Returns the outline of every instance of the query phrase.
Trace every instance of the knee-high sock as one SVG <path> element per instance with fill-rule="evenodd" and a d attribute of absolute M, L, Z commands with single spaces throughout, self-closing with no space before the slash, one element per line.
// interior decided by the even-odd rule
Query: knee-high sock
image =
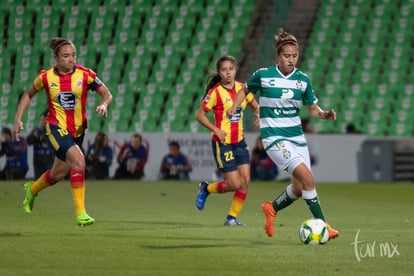
<path fill-rule="evenodd" d="M 325 221 L 325 218 L 323 213 L 321 207 L 317 194 L 316 190 L 314 189 L 310 191 L 308 191 L 302 190 L 302 196 L 311 212 L 314 217 L 317 218 L 321 219 Z"/>
<path fill-rule="evenodd" d="M 52 171 L 48 170 L 42 174 L 37 180 L 35 180 L 30 188 L 31 193 L 35 195 L 39 193 L 42 190 L 49 186 L 53 185 L 57 183 L 57 181 L 51 178 L 51 172 Z"/>
<path fill-rule="evenodd" d="M 240 212 L 243 206 L 247 196 L 248 190 L 249 189 L 240 189 L 236 191 L 235 190 L 231 205 L 228 215 L 236 218 L 237 216 Z"/>
<path fill-rule="evenodd" d="M 272 203 L 273 206 L 276 211 L 282 210 L 283 209 L 287 207 L 291 204 L 298 198 L 297 196 L 293 194 L 292 189 L 292 184 L 291 184 L 286 187 L 286 188 Z"/>
<path fill-rule="evenodd" d="M 77 168 L 72 168 L 70 172 L 70 179 L 72 194 L 72 196 L 75 208 L 76 214 L 77 215 L 80 213 L 85 211 L 85 169 Z"/>
<path fill-rule="evenodd" d="M 209 193 L 224 193 L 228 192 L 227 189 L 226 181 L 223 180 L 223 181 L 214 182 L 207 185 L 207 189 Z"/>

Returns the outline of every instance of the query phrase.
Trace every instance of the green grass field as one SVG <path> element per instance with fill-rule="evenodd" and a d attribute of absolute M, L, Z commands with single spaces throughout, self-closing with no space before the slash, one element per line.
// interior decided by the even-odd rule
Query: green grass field
<path fill-rule="evenodd" d="M 212 195 L 208 198 L 205 210 L 201 212 L 196 209 L 194 202 L 198 183 L 113 181 L 87 182 L 87 202 L 88 213 L 97 219 L 94 225 L 82 228 L 76 226 L 69 182 L 65 181 L 43 191 L 37 198 L 33 212 L 29 215 L 24 214 L 21 205 L 24 195 L 22 182 L 0 182 L 0 275 L 231 275 L 414 275 L 414 184 L 318 184 L 318 192 L 326 215 L 331 225 L 340 231 L 340 237 L 321 246 L 302 245 L 298 237 L 298 228 L 303 221 L 311 216 L 303 200 L 299 200 L 278 214 L 275 236 L 269 239 L 263 232 L 263 218 L 260 206 L 263 201 L 272 199 L 282 191 L 287 183 L 252 183 L 247 200 L 239 218 L 247 227 L 224 227 L 223 222 L 229 208 L 232 194 Z"/>

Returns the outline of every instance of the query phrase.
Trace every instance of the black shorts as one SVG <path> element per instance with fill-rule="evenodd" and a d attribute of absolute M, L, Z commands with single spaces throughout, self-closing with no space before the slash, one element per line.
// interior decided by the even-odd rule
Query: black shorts
<path fill-rule="evenodd" d="M 236 171 L 239 165 L 250 164 L 250 158 L 249 149 L 244 139 L 236 144 L 224 144 L 213 140 L 212 145 L 213 153 L 217 164 L 217 168 L 223 172 L 227 172 Z"/>
<path fill-rule="evenodd" d="M 82 147 L 84 136 L 83 134 L 75 139 L 66 129 L 62 129 L 54 125 L 46 124 L 46 134 L 49 142 L 54 149 L 56 153 L 56 157 L 63 161 L 66 161 L 66 153 L 72 146 L 77 145 L 82 151 Z"/>

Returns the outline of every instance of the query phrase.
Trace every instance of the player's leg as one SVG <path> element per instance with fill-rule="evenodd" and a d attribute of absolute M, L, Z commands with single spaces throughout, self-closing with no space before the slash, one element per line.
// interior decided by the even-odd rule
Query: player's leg
<path fill-rule="evenodd" d="M 240 183 L 240 189 L 235 190 L 229 211 L 225 221 L 224 225 L 228 225 L 245 226 L 237 220 L 237 217 L 243 207 L 245 201 L 247 197 L 248 191 L 248 187 L 250 180 L 250 167 L 247 163 L 242 165 L 238 166 L 238 170 L 236 175 L 231 176 L 236 179 L 231 181 L 236 181 Z"/>
<path fill-rule="evenodd" d="M 83 153 L 78 145 L 72 145 L 67 152 L 66 156 L 67 160 L 71 165 L 70 174 L 69 174 L 71 186 L 73 202 L 74 202 L 75 210 L 77 218 L 76 223 L 81 226 L 92 224 L 95 220 L 87 214 L 85 206 L 85 159 Z"/>
<path fill-rule="evenodd" d="M 212 141 L 212 145 L 213 153 L 218 169 L 222 171 L 224 176 L 224 180 L 214 182 L 209 184 L 208 182 L 202 181 L 199 185 L 199 190 L 196 199 L 196 205 L 199 210 L 203 210 L 207 198 L 210 193 L 224 193 L 237 190 L 240 186 L 239 175 L 237 169 L 237 164 L 235 161 L 232 145 L 225 145 L 219 142 Z"/>
<path fill-rule="evenodd" d="M 298 154 L 302 156 L 305 162 L 298 166 L 293 172 L 293 179 L 294 187 L 298 193 L 301 188 L 301 194 L 313 216 L 313 217 L 321 219 L 326 222 L 325 216 L 324 216 L 318 195 L 316 190 L 316 186 L 315 182 L 314 177 L 310 169 L 310 161 L 308 149 L 307 147 L 297 147 Z M 339 232 L 333 228 L 327 223 L 329 234 L 330 239 L 335 238 L 339 236 Z"/>
<path fill-rule="evenodd" d="M 293 203 L 301 195 L 300 193 L 301 189 L 295 189 L 295 184 L 293 181 L 292 184 L 288 185 L 273 201 L 269 201 L 262 204 L 262 210 L 265 217 L 265 223 L 264 227 L 266 234 L 270 237 L 272 237 L 274 233 L 274 224 L 277 212 L 287 207 Z M 273 146 L 267 150 L 267 154 L 278 167 L 282 170 L 286 170 L 290 173 L 299 165 L 303 162 L 300 156 L 296 153 L 295 146 L 291 143 L 287 142 L 283 142 Z"/>
<path fill-rule="evenodd" d="M 235 159 L 237 166 L 237 178 L 233 181 L 237 181 L 239 187 L 234 193 L 230 209 L 224 225 L 244 225 L 237 220 L 237 217 L 241 210 L 247 197 L 249 182 L 250 184 L 250 153 L 247 145 L 244 139 L 237 144 L 233 146 L 233 151 Z"/>

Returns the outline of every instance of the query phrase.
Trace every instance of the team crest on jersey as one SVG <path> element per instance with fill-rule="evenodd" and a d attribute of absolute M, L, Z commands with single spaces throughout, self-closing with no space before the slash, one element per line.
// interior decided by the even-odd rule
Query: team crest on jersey
<path fill-rule="evenodd" d="M 291 152 L 288 150 L 284 148 L 282 151 L 283 155 L 285 159 L 289 159 L 291 156 Z"/>
<path fill-rule="evenodd" d="M 296 88 L 302 91 L 306 90 L 305 89 L 304 85 L 301 80 L 297 80 L 296 83 Z"/>
<path fill-rule="evenodd" d="M 204 102 L 207 103 L 209 102 L 210 98 L 210 96 L 208 95 L 204 98 Z"/>
<path fill-rule="evenodd" d="M 82 79 L 77 79 L 77 87 L 80 88 L 81 88 L 83 83 Z"/>

